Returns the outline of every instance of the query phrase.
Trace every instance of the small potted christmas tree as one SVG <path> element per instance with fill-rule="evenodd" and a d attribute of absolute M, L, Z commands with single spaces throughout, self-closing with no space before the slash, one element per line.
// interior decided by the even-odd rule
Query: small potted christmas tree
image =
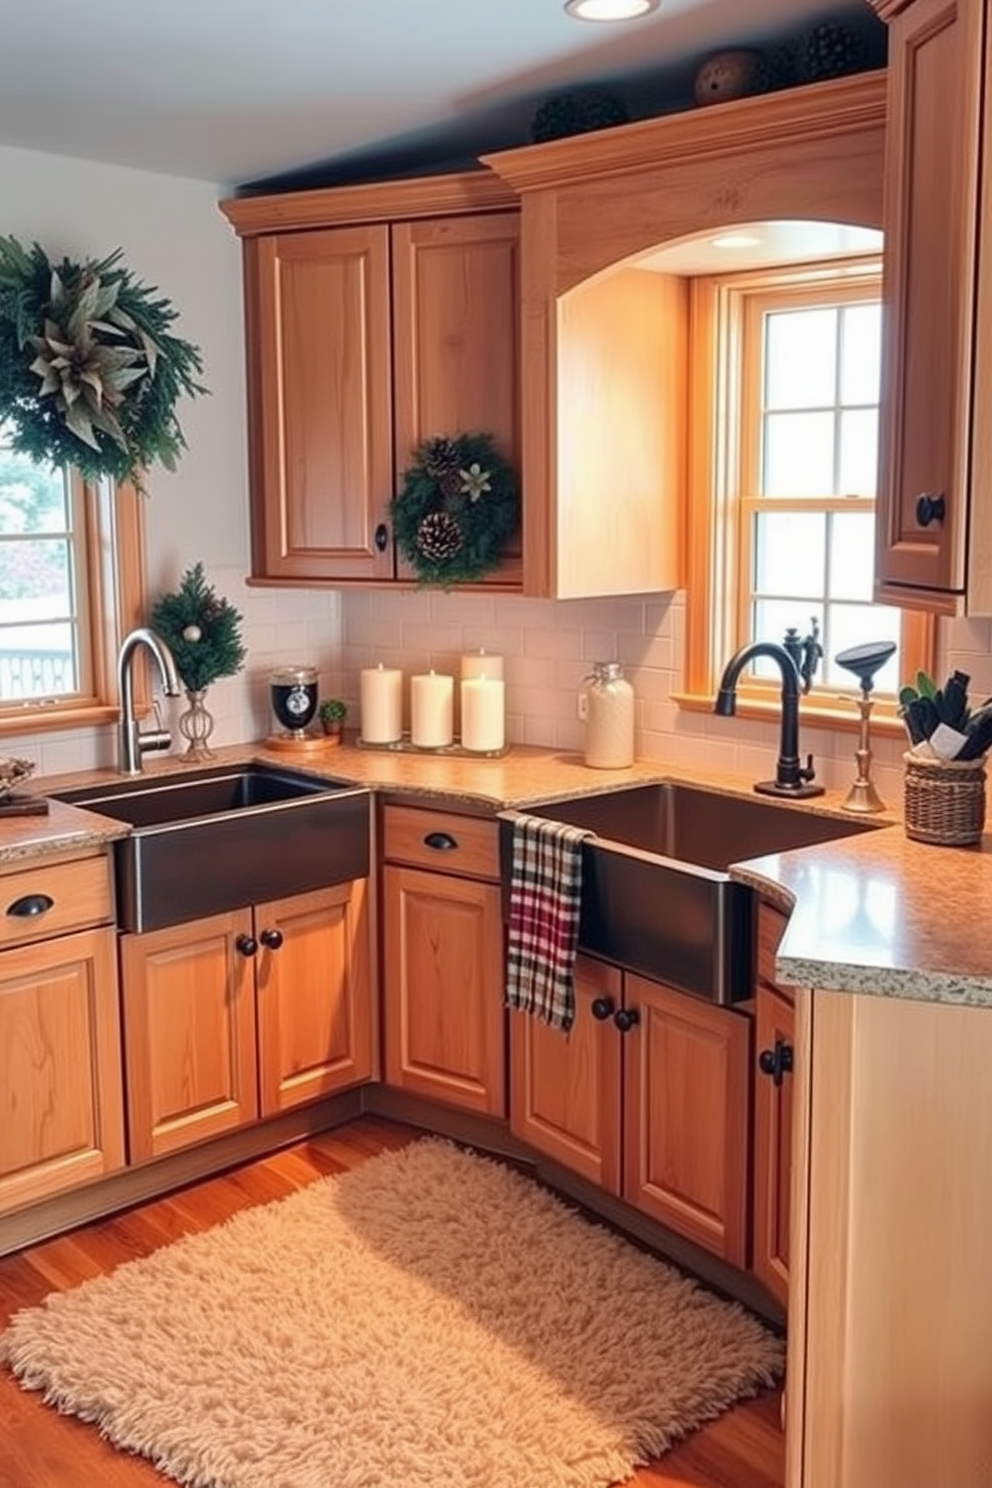
<path fill-rule="evenodd" d="M 186 757 L 192 760 L 210 760 L 213 756 L 207 742 L 215 724 L 203 701 L 208 686 L 219 678 L 237 673 L 243 667 L 246 653 L 240 637 L 241 613 L 224 598 L 220 598 L 206 580 L 202 563 L 198 562 L 183 573 L 178 591 L 162 595 L 151 608 L 151 624 L 171 650 L 190 705 L 178 720 L 179 729 L 188 742 Z"/>

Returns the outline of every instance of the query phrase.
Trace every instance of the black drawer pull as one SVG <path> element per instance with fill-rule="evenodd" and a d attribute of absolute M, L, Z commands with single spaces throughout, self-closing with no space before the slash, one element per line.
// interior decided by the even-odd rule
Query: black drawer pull
<path fill-rule="evenodd" d="M 388 527 L 383 523 L 379 523 L 376 528 L 374 535 L 374 545 L 377 551 L 381 553 L 385 551 L 388 545 L 389 538 Z"/>
<path fill-rule="evenodd" d="M 262 944 L 271 951 L 276 951 L 282 947 L 284 940 L 283 934 L 280 930 L 267 928 L 262 930 L 260 937 Z"/>
<path fill-rule="evenodd" d="M 447 851 L 457 849 L 459 844 L 455 838 L 449 833 L 440 831 L 434 831 L 425 835 L 423 839 L 424 845 L 434 850 L 441 851 Z"/>
<path fill-rule="evenodd" d="M 48 895 L 39 893 L 24 896 L 12 902 L 6 910 L 7 915 L 22 918 L 31 918 L 40 916 L 54 907 L 55 901 Z"/>
<path fill-rule="evenodd" d="M 759 1067 L 762 1073 L 771 1077 L 775 1086 L 782 1086 L 784 1075 L 793 1071 L 794 1055 L 793 1047 L 787 1041 L 777 1038 L 773 1049 L 765 1049 L 760 1052 L 758 1060 Z"/>
<path fill-rule="evenodd" d="M 626 1034 L 640 1023 L 640 1014 L 637 1008 L 620 1008 L 613 1016 L 614 1024 L 622 1034 Z"/>
<path fill-rule="evenodd" d="M 593 1000 L 591 1007 L 591 1013 L 594 1019 L 601 1022 L 609 1020 L 615 1012 L 615 1006 L 613 998 L 608 996 L 600 996 Z"/>
<path fill-rule="evenodd" d="M 241 955 L 247 958 L 254 957 L 258 951 L 258 942 L 253 936 L 246 934 L 240 934 L 235 941 L 235 947 Z"/>

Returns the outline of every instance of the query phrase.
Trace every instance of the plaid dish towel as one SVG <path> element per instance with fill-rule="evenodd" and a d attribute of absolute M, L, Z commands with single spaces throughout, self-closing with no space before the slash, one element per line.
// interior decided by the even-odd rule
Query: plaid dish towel
<path fill-rule="evenodd" d="M 574 962 L 577 948 L 580 912 L 583 841 L 594 835 L 590 831 L 518 813 L 513 820 L 506 998 L 507 1006 L 533 1013 L 550 1025 L 568 1032 L 574 1020 Z"/>

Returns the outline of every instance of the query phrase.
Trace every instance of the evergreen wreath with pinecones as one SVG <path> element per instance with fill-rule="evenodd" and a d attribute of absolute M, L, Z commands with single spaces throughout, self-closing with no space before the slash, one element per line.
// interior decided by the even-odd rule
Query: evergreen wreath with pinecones
<path fill-rule="evenodd" d="M 444 586 L 480 579 L 498 566 L 519 524 L 519 497 L 516 477 L 510 465 L 499 453 L 490 434 L 480 433 L 430 438 L 417 448 L 412 466 L 405 472 L 403 487 L 389 505 L 397 547 L 423 583 Z"/>
<path fill-rule="evenodd" d="M 156 460 L 171 471 L 186 443 L 174 410 L 178 400 L 207 392 L 197 379 L 203 368 L 199 349 L 171 332 L 178 311 L 152 287 L 139 282 L 123 264 L 121 248 L 100 260 L 53 262 L 36 242 L 26 250 L 15 237 L 0 237 L 0 417 L 13 450 L 45 465 L 74 467 L 88 480 L 128 480 L 142 491 L 144 470 Z"/>

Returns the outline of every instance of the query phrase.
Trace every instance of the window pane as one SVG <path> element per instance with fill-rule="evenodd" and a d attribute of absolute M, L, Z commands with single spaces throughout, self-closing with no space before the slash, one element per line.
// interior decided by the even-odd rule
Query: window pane
<path fill-rule="evenodd" d="M 22 533 L 63 533 L 69 528 L 67 483 L 62 472 L 38 465 L 26 457 L 4 449 L 0 430 L 0 535 L 14 535 Z"/>
<path fill-rule="evenodd" d="M 10 701 L 27 697 L 55 696 L 77 691 L 79 686 L 74 627 L 64 622 L 59 624 L 10 626 L 0 626 L 0 701 Z"/>
<path fill-rule="evenodd" d="M 839 453 L 838 494 L 874 498 L 877 493 L 878 417 L 876 409 L 844 411 L 839 415 Z"/>
<path fill-rule="evenodd" d="M 834 306 L 785 312 L 774 312 L 766 315 L 765 362 L 765 405 L 767 409 L 821 408 L 835 403 L 836 371 L 837 312 Z"/>
<path fill-rule="evenodd" d="M 899 642 L 900 638 L 901 613 L 892 606 L 831 604 L 828 608 L 827 635 L 825 643 L 827 684 L 845 691 L 858 691 L 858 679 L 850 672 L 837 666 L 834 659 L 837 654 L 853 646 L 888 640 Z M 895 694 L 901 682 L 901 664 L 898 651 L 876 675 L 875 690 Z"/>
<path fill-rule="evenodd" d="M 826 577 L 826 518 L 824 513 L 760 512 L 755 517 L 754 588 L 759 595 L 820 599 L 824 596 Z"/>
<path fill-rule="evenodd" d="M 762 493 L 769 497 L 819 497 L 833 494 L 833 462 L 834 415 L 830 412 L 770 414 L 766 417 Z"/>
<path fill-rule="evenodd" d="M 881 305 L 877 303 L 849 306 L 842 311 L 840 400 L 844 405 L 863 404 L 877 404 L 879 395 L 880 368 Z"/>
<path fill-rule="evenodd" d="M 830 595 L 835 599 L 870 602 L 872 594 L 874 573 L 875 518 L 872 512 L 836 513 L 830 515 Z"/>
<path fill-rule="evenodd" d="M 822 633 L 823 625 L 823 604 L 791 600 L 767 600 L 757 599 L 752 606 L 752 640 L 771 641 L 781 644 L 788 628 L 795 627 L 801 638 L 811 631 L 811 618 L 815 617 Z M 776 663 L 762 657 L 755 663 L 754 674 L 764 679 L 781 680 L 781 672 Z M 820 672 L 814 682 L 822 682 L 822 662 Z"/>

